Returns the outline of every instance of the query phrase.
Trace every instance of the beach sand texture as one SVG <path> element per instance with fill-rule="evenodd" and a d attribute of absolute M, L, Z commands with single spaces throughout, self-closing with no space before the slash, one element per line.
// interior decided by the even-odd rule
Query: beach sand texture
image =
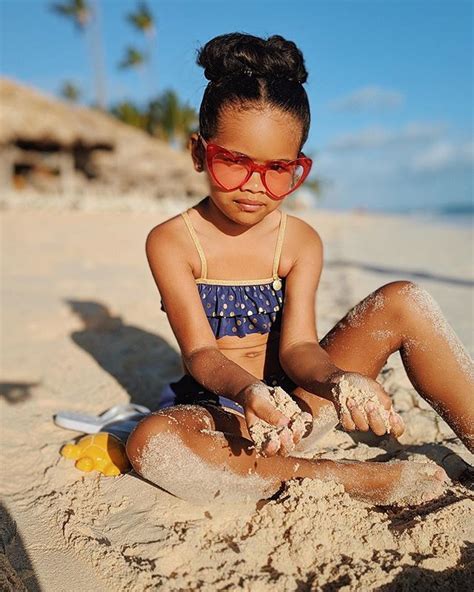
<path fill-rule="evenodd" d="M 370 460 L 410 459 L 439 462 L 454 480 L 444 497 L 418 508 L 375 508 L 350 498 L 339 484 L 306 480 L 289 482 L 276 499 L 255 506 L 191 505 L 130 474 L 114 478 L 78 472 L 58 450 L 76 434 L 55 427 L 51 415 L 64 408 L 98 414 L 113 405 L 132 401 L 154 407 L 161 385 L 182 375 L 176 344 L 146 262 L 144 244 L 149 229 L 165 217 L 158 212 L 36 211 L 13 209 L 2 212 L 3 242 L 1 449 L 2 459 L 1 561 L 5 567 L 0 584 L 7 590 L 79 591 L 204 590 L 286 591 L 325 590 L 468 590 L 473 577 L 474 499 L 467 479 L 461 484 L 455 479 L 474 460 L 443 420 L 419 397 L 406 376 L 398 353 L 391 356 L 379 377 L 407 426 L 399 444 L 393 438 L 334 430 L 322 439 L 320 454 L 323 458 Z M 417 223 L 393 216 L 314 211 L 297 213 L 317 228 L 325 244 L 325 264 L 317 299 L 320 338 L 358 301 L 386 282 L 403 279 L 415 281 L 430 292 L 472 356 L 473 352 L 472 281 L 472 235 L 468 229 Z"/>

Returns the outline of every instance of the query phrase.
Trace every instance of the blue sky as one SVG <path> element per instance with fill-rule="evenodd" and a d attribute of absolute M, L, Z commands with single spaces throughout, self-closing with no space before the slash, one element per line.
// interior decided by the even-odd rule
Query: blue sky
<path fill-rule="evenodd" d="M 151 69 L 153 74 L 120 71 L 117 66 L 127 45 L 144 46 L 143 41 L 123 18 L 136 5 L 135 0 L 100 0 L 109 102 L 127 98 L 142 102 L 151 94 L 171 88 L 197 110 L 207 82 L 202 69 L 195 64 L 196 50 L 215 35 L 236 31 L 267 37 L 277 33 L 295 42 L 303 53 L 309 74 L 305 87 L 311 103 L 312 127 L 304 151 L 314 157 L 313 174 L 328 181 L 323 206 L 338 208 L 359 206 L 392 210 L 411 207 L 426 208 L 473 201 L 473 2 L 465 0 L 385 0 L 307 1 L 269 0 L 229 2 L 222 0 L 148 0 L 157 20 L 157 36 Z M 84 90 L 86 102 L 93 97 L 92 74 L 86 42 L 70 23 L 50 12 L 47 0 L 0 0 L 1 18 L 0 63 L 2 74 L 56 94 L 63 80 L 72 79 Z"/>

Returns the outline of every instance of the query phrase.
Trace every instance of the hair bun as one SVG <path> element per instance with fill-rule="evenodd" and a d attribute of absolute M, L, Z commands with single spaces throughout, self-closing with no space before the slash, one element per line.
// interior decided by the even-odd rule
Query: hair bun
<path fill-rule="evenodd" d="M 239 33 L 230 33 L 215 37 L 209 41 L 198 51 L 197 64 L 204 68 L 204 77 L 213 82 L 232 76 L 247 76 L 273 78 L 284 78 L 302 83 L 306 82 L 308 76 L 302 53 L 292 41 L 288 41 L 279 35 L 273 35 L 266 40 L 249 34 Z"/>

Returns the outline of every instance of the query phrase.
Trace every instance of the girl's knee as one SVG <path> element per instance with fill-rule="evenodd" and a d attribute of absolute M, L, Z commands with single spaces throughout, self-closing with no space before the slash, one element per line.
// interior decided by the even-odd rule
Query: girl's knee
<path fill-rule="evenodd" d="M 412 281 L 406 280 L 399 280 L 397 281 L 390 282 L 380 287 L 376 292 L 381 292 L 384 296 L 389 304 L 394 305 L 398 305 L 403 303 L 412 291 L 416 291 L 422 288 Z"/>
<path fill-rule="evenodd" d="M 172 431 L 173 427 L 173 418 L 159 413 L 149 415 L 140 421 L 131 433 L 126 442 L 126 452 L 131 464 L 136 471 L 140 473 L 141 464 L 140 462 L 142 453 L 147 443 L 151 437 L 157 434 Z"/>
<path fill-rule="evenodd" d="M 139 422 L 128 438 L 126 445 L 126 453 L 134 469 L 141 475 L 141 461 L 143 452 L 151 438 L 160 434 L 173 434 L 180 435 L 184 432 L 189 432 L 193 430 L 208 429 L 212 428 L 211 418 L 208 412 L 201 407 L 190 405 L 180 405 L 180 406 L 169 408 L 149 415 Z"/>
<path fill-rule="evenodd" d="M 396 320 L 400 320 L 401 316 L 406 312 L 406 308 L 407 299 L 410 299 L 412 294 L 421 288 L 416 284 L 407 280 L 397 280 L 383 285 L 373 292 L 368 298 L 373 306 L 373 310 L 383 310 L 385 315 L 389 315 Z"/>
<path fill-rule="evenodd" d="M 396 317 L 397 321 L 406 321 L 415 322 L 419 321 L 420 316 L 432 316 L 441 312 L 438 304 L 429 292 L 420 285 L 414 282 L 406 280 L 400 280 L 388 284 L 382 287 L 387 298 Z"/>

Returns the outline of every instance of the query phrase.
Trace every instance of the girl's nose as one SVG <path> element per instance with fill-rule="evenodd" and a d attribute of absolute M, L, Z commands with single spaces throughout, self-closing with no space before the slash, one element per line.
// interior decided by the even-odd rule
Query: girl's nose
<path fill-rule="evenodd" d="M 266 192 L 266 189 L 263 183 L 259 172 L 255 170 L 248 180 L 241 188 L 250 192 Z"/>

